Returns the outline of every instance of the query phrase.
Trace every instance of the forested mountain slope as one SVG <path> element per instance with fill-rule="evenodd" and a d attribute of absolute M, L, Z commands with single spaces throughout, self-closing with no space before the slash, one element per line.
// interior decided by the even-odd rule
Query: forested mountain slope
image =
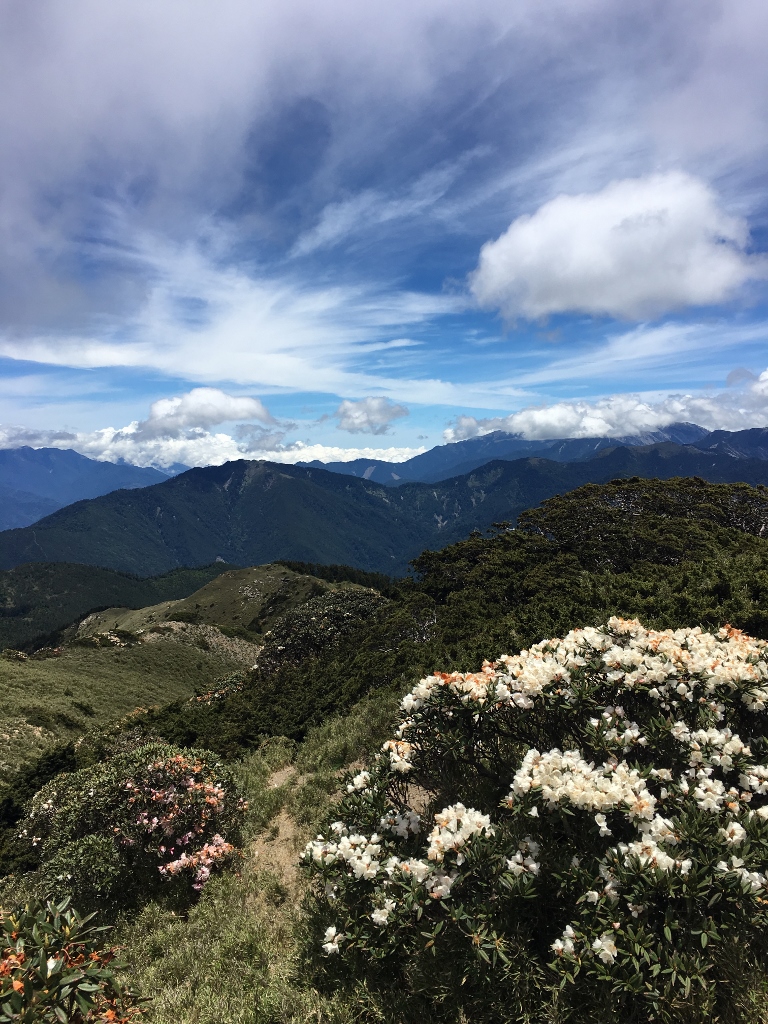
<path fill-rule="evenodd" d="M 150 716 L 153 728 L 175 742 L 209 747 L 231 755 L 270 733 L 300 738 L 308 728 L 374 690 L 404 691 L 434 669 L 472 671 L 485 659 L 524 649 L 546 637 L 563 635 L 574 627 L 602 623 L 612 615 L 638 617 L 647 625 L 663 629 L 683 622 L 715 629 L 727 622 L 756 636 L 768 636 L 768 489 L 737 485 L 711 485 L 702 480 L 645 481 L 637 479 L 582 487 L 522 516 L 519 529 L 479 533 L 442 550 L 425 552 L 415 561 L 416 579 L 403 581 L 366 622 L 348 621 L 344 631 L 325 635 L 324 618 L 336 613 L 317 598 L 317 611 L 305 616 L 298 609 L 269 637 L 258 666 L 240 692 L 224 701 L 165 709 Z"/>

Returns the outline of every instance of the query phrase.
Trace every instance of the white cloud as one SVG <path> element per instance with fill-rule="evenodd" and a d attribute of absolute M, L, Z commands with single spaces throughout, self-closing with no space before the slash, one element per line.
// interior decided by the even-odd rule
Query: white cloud
<path fill-rule="evenodd" d="M 655 401 L 631 394 L 613 395 L 594 401 L 562 401 L 547 406 L 531 407 L 503 417 L 477 418 L 463 414 L 443 433 L 446 441 L 458 441 L 499 430 L 520 434 L 527 439 L 573 438 L 602 436 L 621 437 L 657 430 L 676 422 L 692 422 L 707 429 L 737 430 L 768 426 L 768 369 L 758 377 L 738 378 L 745 387 L 712 394 L 672 394 Z"/>
<path fill-rule="evenodd" d="M 425 451 L 425 447 L 391 447 L 379 449 L 370 447 L 346 448 L 317 444 L 304 444 L 298 443 L 293 450 L 274 457 L 274 461 L 293 463 L 301 461 L 306 462 L 317 460 L 324 462 L 347 462 L 362 458 L 396 463 L 405 461 Z"/>
<path fill-rule="evenodd" d="M 372 189 L 365 190 L 352 197 L 328 204 L 323 210 L 316 225 L 297 240 L 291 251 L 291 256 L 304 256 L 323 248 L 329 248 L 353 236 L 368 237 L 375 227 L 394 221 L 414 218 L 433 209 L 440 202 L 468 164 L 473 160 L 485 155 L 485 147 L 477 147 L 452 162 L 426 172 L 409 187 L 402 196 L 389 196 Z"/>
<path fill-rule="evenodd" d="M 478 267 L 470 279 L 471 290 L 482 308 L 498 308 L 507 319 L 522 316 L 533 318 L 567 311 L 624 318 L 637 319 L 691 306 L 711 305 L 730 299 L 749 280 L 766 275 L 766 261 L 745 254 L 748 237 L 747 222 L 722 210 L 712 189 L 699 179 L 679 171 L 613 182 L 597 193 L 559 196 L 543 204 L 534 214 L 518 217 L 501 237 L 482 246 Z"/>
<path fill-rule="evenodd" d="M 134 434 L 143 437 L 178 437 L 185 431 L 210 427 L 220 423 L 238 420 L 258 420 L 264 423 L 273 423 L 274 419 L 259 399 L 251 397 L 238 397 L 227 394 L 219 389 L 202 387 L 193 389 L 182 396 L 161 399 L 151 404 L 149 418 L 137 424 Z"/>
<path fill-rule="evenodd" d="M 166 469 L 178 464 L 189 466 L 219 465 L 225 462 L 244 458 L 291 463 L 302 461 L 348 461 L 358 458 L 373 458 L 394 462 L 407 460 L 425 449 L 404 447 L 372 448 L 345 448 L 302 441 L 286 442 L 287 433 L 297 430 L 297 424 L 288 421 L 277 422 L 258 398 L 231 395 L 215 388 L 196 388 L 182 395 L 160 399 L 152 404 L 147 419 L 134 421 L 123 427 L 106 427 L 91 431 L 71 431 L 0 425 L 0 448 L 15 448 L 27 445 L 34 448 L 49 447 L 75 450 L 92 459 L 115 462 L 122 460 L 138 466 Z M 349 424 L 345 429 L 382 435 L 391 420 L 408 414 L 408 410 L 383 398 L 368 398 L 358 402 L 344 402 L 336 415 Z M 231 433 L 209 431 L 211 426 L 236 420 L 259 421 L 236 423 Z"/>
<path fill-rule="evenodd" d="M 389 431 L 391 424 L 394 420 L 408 415 L 410 411 L 406 407 L 394 403 L 383 397 L 374 397 L 370 396 L 357 401 L 344 400 L 333 415 L 338 419 L 338 428 L 352 433 L 368 433 L 381 436 Z"/>

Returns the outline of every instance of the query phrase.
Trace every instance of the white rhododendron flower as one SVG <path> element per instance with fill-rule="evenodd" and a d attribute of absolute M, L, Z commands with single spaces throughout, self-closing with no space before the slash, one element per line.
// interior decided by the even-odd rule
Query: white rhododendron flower
<path fill-rule="evenodd" d="M 396 902 L 390 899 L 386 899 L 381 907 L 377 907 L 371 914 L 370 917 L 377 926 L 382 927 L 387 924 L 389 917 L 396 908 Z"/>
<path fill-rule="evenodd" d="M 427 855 L 430 860 L 442 861 L 447 853 L 460 851 L 472 837 L 484 833 L 489 836 L 494 835 L 489 817 L 459 803 L 447 808 L 435 816 L 436 825 L 430 834 Z"/>
<path fill-rule="evenodd" d="M 609 933 L 604 933 L 593 941 L 592 948 L 598 957 L 606 964 L 612 964 L 616 958 L 617 952 L 617 948 L 612 935 Z"/>
<path fill-rule="evenodd" d="M 355 776 L 347 786 L 347 792 L 352 793 L 356 791 L 362 791 L 366 790 L 370 781 L 370 773 L 367 771 L 362 771 L 357 775 Z"/>
<path fill-rule="evenodd" d="M 572 954 L 574 951 L 574 946 L 575 932 L 569 924 L 565 929 L 561 938 L 555 940 L 552 944 L 550 948 L 559 955 L 565 954 Z"/>
<path fill-rule="evenodd" d="M 336 927 L 330 925 L 326 930 L 322 947 L 326 955 L 331 955 L 339 952 L 339 945 L 345 936 L 337 931 Z"/>

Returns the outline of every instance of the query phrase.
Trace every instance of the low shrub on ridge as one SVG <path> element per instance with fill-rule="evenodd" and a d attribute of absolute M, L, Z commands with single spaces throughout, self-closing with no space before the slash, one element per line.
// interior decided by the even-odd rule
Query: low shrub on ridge
<path fill-rule="evenodd" d="M 39 852 L 40 868 L 27 880 L 35 894 L 45 898 L 69 896 L 80 909 L 117 908 L 144 901 L 170 883 L 179 895 L 201 888 L 211 873 L 233 854 L 244 807 L 228 770 L 209 751 L 185 750 L 158 743 L 148 743 L 88 768 L 57 776 L 33 797 L 25 817 L 18 824 L 18 842 Z"/>

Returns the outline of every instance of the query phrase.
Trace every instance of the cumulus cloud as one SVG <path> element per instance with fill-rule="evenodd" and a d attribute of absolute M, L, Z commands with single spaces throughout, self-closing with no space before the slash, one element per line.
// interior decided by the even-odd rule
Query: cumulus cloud
<path fill-rule="evenodd" d="M 160 399 L 151 404 L 149 418 L 137 423 L 131 432 L 137 437 L 145 438 L 160 437 L 170 438 L 182 436 L 185 431 L 205 429 L 224 422 L 240 420 L 258 420 L 264 423 L 274 423 L 274 419 L 259 399 L 251 397 L 238 397 L 230 395 L 216 388 L 195 388 L 181 396 Z"/>
<path fill-rule="evenodd" d="M 470 278 L 470 288 L 481 307 L 499 309 L 506 318 L 536 317 L 565 312 L 580 312 L 635 320 L 687 307 L 716 304 L 730 299 L 748 280 L 766 275 L 766 260 L 747 255 L 748 231 L 746 221 L 723 211 L 712 188 L 690 174 L 677 171 L 617 181 L 592 194 L 561 195 L 541 205 L 535 213 L 518 217 L 501 237 L 482 246 L 478 267 Z"/>
<path fill-rule="evenodd" d="M 244 453 L 257 452 L 261 453 L 270 452 L 282 452 L 294 450 L 298 442 L 286 444 L 285 440 L 288 427 L 295 427 L 295 424 L 287 424 L 286 429 L 268 430 L 253 424 L 237 424 L 234 429 L 234 436 L 238 443 L 239 450 Z"/>
<path fill-rule="evenodd" d="M 409 411 L 405 406 L 396 404 L 385 397 L 369 397 L 356 401 L 344 400 L 333 415 L 338 419 L 337 428 L 353 433 L 367 433 L 377 435 L 381 435 L 388 432 L 394 420 L 408 415 Z"/>
<path fill-rule="evenodd" d="M 752 380 L 739 379 L 745 386 L 717 394 L 673 394 L 654 402 L 637 395 L 626 394 L 609 396 L 595 401 L 564 401 L 545 406 L 531 407 L 504 417 L 477 418 L 461 414 L 443 434 L 446 441 L 459 441 L 498 430 L 519 434 L 527 439 L 577 438 L 601 436 L 618 437 L 629 436 L 660 429 L 676 422 L 691 422 L 710 430 L 720 429 L 737 430 L 768 426 L 768 369 L 758 377 L 752 376 Z"/>

